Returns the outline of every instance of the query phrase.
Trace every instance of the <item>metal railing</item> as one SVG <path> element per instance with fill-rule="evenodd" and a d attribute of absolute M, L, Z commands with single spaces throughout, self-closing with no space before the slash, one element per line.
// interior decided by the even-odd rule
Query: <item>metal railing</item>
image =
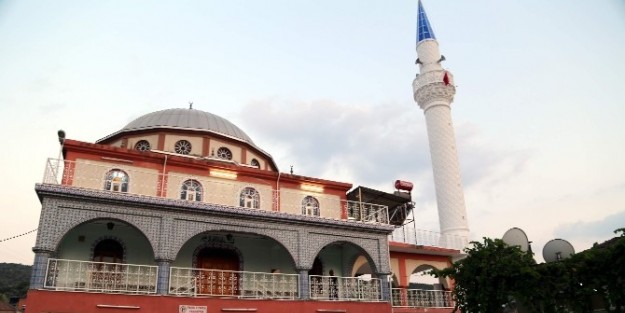
<path fill-rule="evenodd" d="M 373 302 L 382 301 L 381 284 L 380 279 L 374 278 L 345 277 L 329 276 L 309 275 L 309 290 L 311 299 L 322 300 L 358 301 L 368 301 Z"/>
<path fill-rule="evenodd" d="M 151 294 L 156 293 L 158 266 L 96 262 L 83 261 L 60 259 L 49 259 L 45 280 L 44 287 L 59 290 L 88 291 L 110 293 L 138 293 Z"/>
<path fill-rule="evenodd" d="M 355 201 L 342 200 L 338 197 L 319 193 L 288 189 L 274 190 L 271 185 L 257 184 L 249 185 L 258 191 L 258 200 L 241 199 L 242 184 L 230 183 L 226 180 L 218 179 L 208 176 L 200 176 L 194 175 L 184 176 L 180 174 L 169 173 L 165 175 L 160 174 L 158 170 L 143 169 L 117 160 L 115 164 L 108 164 L 104 161 L 70 161 L 49 158 L 47 161 L 43 179 L 43 184 L 59 184 L 99 190 L 111 189 L 115 192 L 125 192 L 141 195 L 174 199 L 189 199 L 190 192 L 181 190 L 183 182 L 190 179 L 199 182 L 202 187 L 198 192 L 193 191 L 193 199 L 197 201 L 234 207 L 242 207 L 249 206 L 256 209 L 271 210 L 300 215 L 307 211 L 303 207 L 302 200 L 307 196 L 313 196 L 318 202 L 319 208 L 310 211 L 317 212 L 319 217 L 324 218 L 339 219 L 347 214 L 347 220 L 369 223 L 378 223 L 389 224 L 388 208 L 385 206 Z M 115 182 L 107 181 L 107 173 L 112 170 L 124 171 L 127 175 L 127 181 Z"/>
<path fill-rule="evenodd" d="M 174 295 L 193 296 L 220 296 L 242 298 L 267 299 L 295 299 L 299 297 L 298 287 L 299 285 L 299 275 L 295 274 L 268 273 L 262 272 L 234 271 L 191 268 L 171 267 L 170 272 L 169 293 Z"/>
<path fill-rule="evenodd" d="M 391 288 L 392 307 L 397 307 L 443 308 L 450 308 L 455 306 L 452 298 L 451 291 L 435 290 L 412 289 L 398 288 Z"/>
<path fill-rule="evenodd" d="M 468 238 L 463 236 L 451 235 L 446 235 L 438 232 L 416 229 L 408 225 L 396 229 L 389 237 L 390 241 L 400 242 L 413 244 L 459 250 L 462 251 L 468 244 Z"/>
<path fill-rule="evenodd" d="M 365 222 L 382 223 L 388 224 L 389 220 L 388 213 L 388 207 L 386 206 L 356 201 L 347 200 L 345 204 L 349 221 L 350 220 L 353 220 Z"/>

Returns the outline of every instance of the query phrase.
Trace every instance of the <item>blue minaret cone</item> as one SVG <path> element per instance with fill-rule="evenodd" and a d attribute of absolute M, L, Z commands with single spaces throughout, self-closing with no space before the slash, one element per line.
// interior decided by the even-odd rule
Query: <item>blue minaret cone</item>
<path fill-rule="evenodd" d="M 417 43 L 429 39 L 434 40 L 436 39 L 433 31 L 431 27 L 425 11 L 423 7 L 422 2 L 419 0 L 418 3 L 418 14 L 417 37 Z"/>

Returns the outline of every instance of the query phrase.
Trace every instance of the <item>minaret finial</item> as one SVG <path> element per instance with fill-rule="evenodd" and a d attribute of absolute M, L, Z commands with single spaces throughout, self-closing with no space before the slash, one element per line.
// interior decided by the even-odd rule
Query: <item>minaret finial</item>
<path fill-rule="evenodd" d="M 418 14 L 417 37 L 417 43 L 418 43 L 424 40 L 431 39 L 435 40 L 436 39 L 433 31 L 431 27 L 425 11 L 422 4 L 421 0 L 418 0 Z"/>

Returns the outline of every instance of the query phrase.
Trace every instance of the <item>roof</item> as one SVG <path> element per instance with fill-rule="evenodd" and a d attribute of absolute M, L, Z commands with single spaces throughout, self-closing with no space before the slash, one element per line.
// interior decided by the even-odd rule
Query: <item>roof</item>
<path fill-rule="evenodd" d="M 434 40 L 436 39 L 433 31 L 430 25 L 428 18 L 424 9 L 421 0 L 418 3 L 418 14 L 417 37 L 417 43 L 429 39 Z"/>
<path fill-rule="evenodd" d="M 0 312 L 14 312 L 15 310 L 16 309 L 12 306 L 8 304 L 1 301 L 0 302 Z"/>
<path fill-rule="evenodd" d="M 210 132 L 232 138 L 249 144 L 255 147 L 255 145 L 249 136 L 234 124 L 219 116 L 205 111 L 193 109 L 167 109 L 146 114 L 141 116 L 129 123 L 120 130 L 101 139 L 95 142 L 99 143 L 117 135 L 121 133 L 144 130 L 149 130 L 163 128 L 202 131 Z"/>

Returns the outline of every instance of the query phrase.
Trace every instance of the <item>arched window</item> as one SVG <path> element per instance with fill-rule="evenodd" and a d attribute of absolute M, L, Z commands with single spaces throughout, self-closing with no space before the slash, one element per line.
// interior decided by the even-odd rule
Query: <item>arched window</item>
<path fill-rule="evenodd" d="M 146 140 L 139 140 L 135 145 L 135 149 L 139 151 L 147 151 L 151 149 L 151 147 L 150 143 Z"/>
<path fill-rule="evenodd" d="M 96 262 L 119 263 L 123 263 L 124 249 L 121 243 L 113 239 L 104 239 L 99 242 L 94 248 L 93 253 L 93 261 Z"/>
<path fill-rule="evenodd" d="M 104 189 L 110 191 L 123 192 L 127 192 L 128 190 L 129 178 L 127 174 L 123 171 L 118 169 L 114 169 L 109 171 L 106 176 Z"/>
<path fill-rule="evenodd" d="M 260 197 L 259 193 L 253 188 L 251 187 L 247 187 L 241 191 L 240 196 L 240 206 L 242 207 L 258 209 L 260 208 Z"/>
<path fill-rule="evenodd" d="M 194 180 L 186 180 L 183 184 L 181 188 L 181 199 L 183 200 L 196 201 L 202 201 L 202 196 L 203 192 L 201 184 L 198 181 Z"/>
<path fill-rule="evenodd" d="M 256 159 L 252 159 L 250 165 L 256 167 L 256 168 L 260 168 L 260 164 L 258 160 Z"/>
<path fill-rule="evenodd" d="M 192 146 L 190 142 L 186 140 L 180 140 L 176 142 L 174 146 L 174 151 L 179 154 L 187 155 L 190 154 L 191 150 L 192 150 Z"/>
<path fill-rule="evenodd" d="M 318 216 L 320 215 L 319 204 L 318 200 L 315 198 L 311 196 L 306 196 L 302 201 L 302 215 Z"/>
<path fill-rule="evenodd" d="M 224 147 L 220 147 L 217 151 L 217 157 L 221 159 L 230 160 L 232 159 L 232 153 L 228 148 Z"/>

